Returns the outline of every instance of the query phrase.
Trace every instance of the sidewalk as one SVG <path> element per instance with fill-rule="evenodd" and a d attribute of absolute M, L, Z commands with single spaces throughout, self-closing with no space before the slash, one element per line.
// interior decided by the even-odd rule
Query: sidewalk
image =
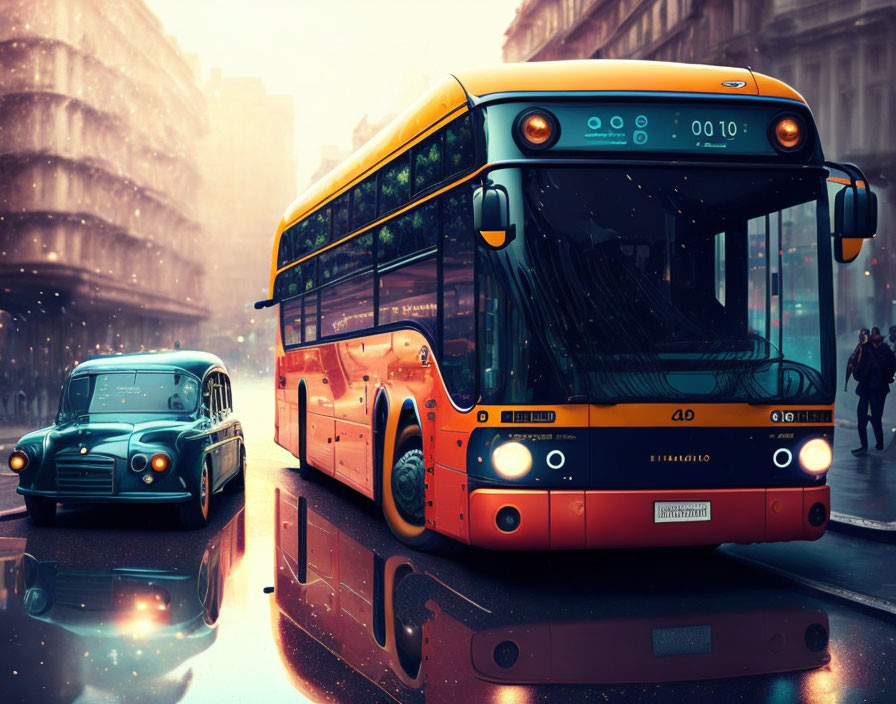
<path fill-rule="evenodd" d="M 827 480 L 831 488 L 831 514 L 842 514 L 866 521 L 896 524 L 896 438 L 889 425 L 884 424 L 886 448 L 879 452 L 871 448 L 865 456 L 856 458 L 849 452 L 859 444 L 855 423 L 838 421 L 834 441 L 834 461 Z M 873 434 L 869 426 L 869 435 L 873 443 Z"/>

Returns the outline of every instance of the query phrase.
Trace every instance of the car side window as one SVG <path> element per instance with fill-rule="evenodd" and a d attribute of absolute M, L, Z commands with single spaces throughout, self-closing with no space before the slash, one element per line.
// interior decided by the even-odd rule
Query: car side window
<path fill-rule="evenodd" d="M 228 414 L 233 412 L 231 381 L 228 376 L 222 373 L 221 376 L 224 393 L 224 402 L 225 408 Z"/>
<path fill-rule="evenodd" d="M 214 375 L 210 375 L 205 381 L 203 387 L 202 401 L 205 408 L 204 414 L 208 417 L 212 418 L 215 414 L 215 401 L 213 391 L 213 381 Z"/>

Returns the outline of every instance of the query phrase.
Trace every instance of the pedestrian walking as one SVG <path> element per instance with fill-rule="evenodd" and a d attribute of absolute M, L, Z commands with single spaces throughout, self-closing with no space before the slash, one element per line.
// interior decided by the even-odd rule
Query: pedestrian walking
<path fill-rule="evenodd" d="M 877 450 L 884 450 L 882 418 L 886 397 L 896 372 L 896 356 L 890 347 L 884 344 L 879 328 L 872 327 L 869 342 L 861 346 L 859 359 L 852 375 L 859 381 L 856 392 L 859 398 L 857 409 L 858 430 L 861 446 L 852 451 L 852 455 L 859 456 L 866 454 L 868 445 L 867 436 L 867 424 L 870 419 L 875 438 Z"/>
<path fill-rule="evenodd" d="M 896 353 L 896 325 L 891 325 L 889 328 L 889 334 L 886 342 L 891 349 Z"/>
<path fill-rule="evenodd" d="M 847 363 L 844 387 L 844 391 L 848 390 L 848 381 L 853 374 L 860 360 L 862 347 L 869 342 L 870 336 L 870 330 L 867 328 L 861 328 L 859 332 L 858 343 L 856 347 L 850 356 Z"/>

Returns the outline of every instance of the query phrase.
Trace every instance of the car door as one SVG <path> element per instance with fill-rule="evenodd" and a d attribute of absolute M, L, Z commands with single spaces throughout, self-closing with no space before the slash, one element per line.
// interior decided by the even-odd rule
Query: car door
<path fill-rule="evenodd" d="M 238 470 L 240 442 L 240 436 L 237 430 L 238 422 L 233 412 L 232 399 L 232 389 L 229 376 L 223 372 L 219 374 L 222 387 L 222 400 L 224 407 L 224 425 L 225 443 L 223 447 L 222 459 L 226 465 L 226 478 L 233 477 Z"/>
<path fill-rule="evenodd" d="M 223 468 L 221 457 L 221 452 L 223 436 L 221 418 L 222 408 L 217 371 L 207 375 L 203 385 L 203 401 L 209 421 L 208 436 L 206 454 L 212 463 L 213 487 L 219 485 Z"/>

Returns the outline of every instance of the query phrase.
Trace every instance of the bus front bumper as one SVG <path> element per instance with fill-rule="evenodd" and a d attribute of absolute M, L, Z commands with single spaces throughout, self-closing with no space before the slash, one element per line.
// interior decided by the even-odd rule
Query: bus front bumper
<path fill-rule="evenodd" d="M 470 543 L 492 549 L 584 549 L 714 545 L 729 542 L 745 543 L 819 539 L 825 532 L 830 511 L 830 489 L 827 485 L 809 488 L 786 488 L 627 491 L 521 490 L 479 489 L 470 495 Z"/>

